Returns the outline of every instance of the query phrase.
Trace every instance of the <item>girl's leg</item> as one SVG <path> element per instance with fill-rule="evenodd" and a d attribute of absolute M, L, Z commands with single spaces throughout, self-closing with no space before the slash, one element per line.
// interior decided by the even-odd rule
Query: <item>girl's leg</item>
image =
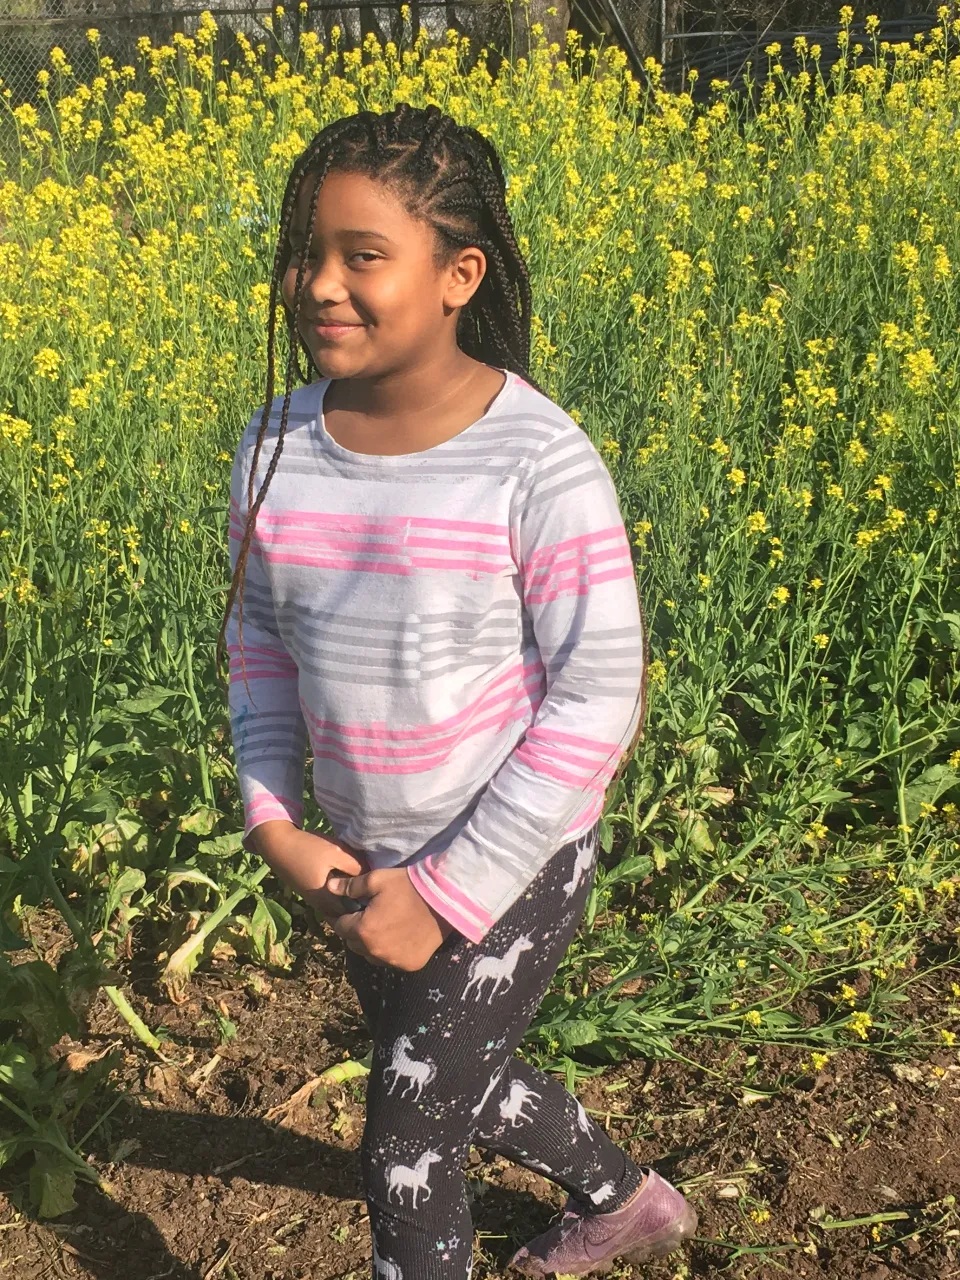
<path fill-rule="evenodd" d="M 559 1081 L 514 1057 L 508 1062 L 492 1094 L 478 1117 L 472 1143 L 508 1157 L 517 1164 L 540 1172 L 583 1203 L 599 1207 L 605 1214 L 622 1207 L 642 1184 L 644 1173 L 584 1110 L 581 1104 Z M 536 1114 L 516 1123 L 502 1119 L 502 1110 L 519 1091 L 540 1097 Z"/>
<path fill-rule="evenodd" d="M 477 947 L 453 934 L 419 972 L 381 969 L 372 1072 L 368 1081 L 367 1114 L 361 1156 L 375 1248 L 374 1263 L 377 1280 L 461 1280 L 470 1273 L 472 1234 L 462 1167 L 481 1116 L 490 1146 L 500 1144 L 528 1163 L 546 1166 L 549 1158 L 534 1133 L 549 1133 L 560 1169 L 554 1171 L 562 1184 L 606 1207 L 627 1199 L 640 1184 L 642 1173 L 600 1132 L 583 1129 L 575 1100 L 553 1081 L 510 1061 L 576 929 L 591 883 L 596 851 L 594 834 L 557 852 L 534 882 Z"/>

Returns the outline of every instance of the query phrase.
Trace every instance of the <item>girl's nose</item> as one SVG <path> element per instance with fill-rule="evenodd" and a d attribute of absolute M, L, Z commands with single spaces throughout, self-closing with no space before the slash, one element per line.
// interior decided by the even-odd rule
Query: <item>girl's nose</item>
<path fill-rule="evenodd" d="M 313 307 L 317 309 L 343 302 L 349 295 L 342 277 L 342 272 L 331 256 L 324 261 L 319 259 L 309 266 L 303 282 L 304 296 L 308 297 Z"/>

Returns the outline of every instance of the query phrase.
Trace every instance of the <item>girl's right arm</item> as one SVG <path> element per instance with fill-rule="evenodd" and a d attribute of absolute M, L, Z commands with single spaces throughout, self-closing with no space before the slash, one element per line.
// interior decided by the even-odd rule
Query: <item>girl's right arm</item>
<path fill-rule="evenodd" d="M 255 531 L 246 563 L 244 587 L 242 641 L 238 624 L 239 600 L 235 600 L 225 631 L 229 664 L 229 713 L 239 783 L 245 816 L 243 843 L 248 850 L 258 852 L 250 834 L 263 823 L 278 821 L 302 827 L 304 774 L 308 736 L 299 701 L 298 669 L 281 636 L 270 584 Z M 229 551 L 231 571 L 235 571 L 246 523 L 248 474 L 254 423 L 259 416 L 259 410 L 242 438 L 233 462 L 229 522 Z"/>
<path fill-rule="evenodd" d="M 322 889 L 332 868 L 353 876 L 369 869 L 337 842 L 302 830 L 304 775 L 307 733 L 299 702 L 298 669 L 282 638 L 269 581 L 255 534 L 245 568 L 242 645 L 236 600 L 226 630 L 230 675 L 229 711 L 239 784 L 245 812 L 243 846 L 260 855 L 283 882 L 326 915 L 336 914 L 334 897 Z M 237 451 L 232 472 L 229 541 L 231 571 L 235 570 L 245 528 L 251 423 Z M 259 423 L 260 410 L 252 422 Z"/>

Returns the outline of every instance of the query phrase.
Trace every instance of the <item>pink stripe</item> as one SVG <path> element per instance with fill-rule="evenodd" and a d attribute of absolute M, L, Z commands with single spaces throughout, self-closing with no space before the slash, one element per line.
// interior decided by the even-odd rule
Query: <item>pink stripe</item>
<path fill-rule="evenodd" d="M 245 680 L 256 679 L 282 679 L 287 680 L 298 679 L 299 674 L 297 670 L 282 669 L 276 668 L 247 666 L 243 668 L 238 664 L 237 669 L 230 672 L 230 683 L 241 683 Z"/>
<path fill-rule="evenodd" d="M 493 918 L 478 905 L 465 895 L 460 888 L 438 870 L 434 862 L 434 854 L 409 865 L 411 871 L 416 873 L 418 878 L 434 886 L 443 897 L 449 899 L 450 903 L 465 915 L 489 928 L 494 923 Z"/>
<path fill-rule="evenodd" d="M 597 542 L 612 539 L 625 543 L 625 530 L 620 526 L 612 526 L 608 528 L 569 539 L 537 549 L 531 556 L 528 563 L 530 569 L 537 567 L 541 561 L 551 560 L 560 554 L 591 545 Z"/>
<path fill-rule="evenodd" d="M 424 744 L 416 746 L 360 744 L 354 747 L 334 733 L 311 735 L 314 747 L 328 747 L 343 752 L 344 758 L 388 761 L 395 758 L 408 759 L 415 757 L 439 759 L 447 756 L 451 748 L 459 744 L 466 737 L 475 735 L 479 730 L 511 723 L 510 713 L 519 699 L 518 695 L 504 700 L 505 704 L 497 714 L 491 714 L 487 719 L 462 726 L 456 731 L 443 734 L 450 741 Z"/>
<path fill-rule="evenodd" d="M 528 589 L 540 589 L 547 585 L 554 575 L 576 569 L 582 570 L 606 561 L 622 558 L 629 555 L 628 549 L 620 546 L 590 553 L 588 556 L 564 556 L 549 564 L 539 565 L 525 577 L 525 584 Z"/>
<path fill-rule="evenodd" d="M 566 839 L 572 838 L 583 833 L 591 828 L 596 820 L 601 816 L 605 805 L 605 794 L 598 795 L 589 808 L 582 814 L 578 816 L 564 834 Z"/>
<path fill-rule="evenodd" d="M 402 538 L 385 534 L 378 539 L 371 537 L 357 539 L 345 534 L 307 535 L 297 532 L 268 534 L 264 537 L 258 532 L 258 542 L 260 546 L 274 547 L 283 546 L 297 546 L 307 550 L 326 550 L 334 552 L 355 552 L 373 555 L 385 554 L 406 555 L 406 548 L 437 549 L 461 553 L 472 552 L 482 555 L 504 557 L 506 544 L 496 545 L 454 539 Z"/>
<path fill-rule="evenodd" d="M 585 772 L 588 777 L 592 777 L 606 762 L 608 758 L 605 754 L 601 760 L 578 757 L 560 747 L 546 743 L 531 741 L 531 735 L 528 731 L 524 747 L 538 757 L 548 762 Z"/>
<path fill-rule="evenodd" d="M 543 672 L 542 662 L 537 660 L 524 666 L 518 664 L 494 680 L 471 704 L 449 717 L 434 724 L 407 727 L 402 729 L 388 729 L 384 723 L 374 723 L 369 725 L 344 723 L 319 719 L 304 706 L 304 714 L 321 730 L 329 729 L 344 737 L 354 737 L 382 741 L 392 740 L 401 743 L 408 743 L 412 741 L 434 739 L 454 730 L 481 710 L 486 709 L 488 699 L 492 699 L 496 691 L 505 692 L 523 691 L 534 678 L 539 679 Z M 512 689 L 504 691 L 501 687 L 515 681 Z"/>
<path fill-rule="evenodd" d="M 585 750 L 602 753 L 606 756 L 618 749 L 619 744 L 606 742 L 564 732 L 548 727 L 534 727 L 527 736 L 528 741 L 532 739 L 543 740 L 548 739 L 555 742 L 581 747 Z"/>
<path fill-rule="evenodd" d="M 472 942 L 480 944 L 487 930 L 476 924 L 470 917 L 463 915 L 450 905 L 437 896 L 429 882 L 420 874 L 416 874 L 412 864 L 408 869 L 408 874 L 416 890 L 427 904 L 439 915 Z"/>
<path fill-rule="evenodd" d="M 588 772 L 582 771 L 576 774 L 565 771 L 547 762 L 534 753 L 524 750 L 525 743 L 520 745 L 514 754 L 518 762 L 526 764 L 537 773 L 569 786 L 580 787 L 584 786 L 593 775 Z"/>
<path fill-rule="evenodd" d="M 265 796 L 255 798 L 247 804 L 246 809 L 248 830 L 254 820 L 258 822 L 269 820 L 269 815 L 282 819 L 299 820 L 302 814 L 303 806 L 281 797 Z"/>
<path fill-rule="evenodd" d="M 280 661 L 290 662 L 291 664 L 296 665 L 295 661 L 291 658 L 287 651 L 283 649 L 276 649 L 268 647 L 244 645 L 233 644 L 227 646 L 228 653 L 235 654 L 239 654 L 241 650 L 247 654 L 260 654 L 276 658 Z"/>
<path fill-rule="evenodd" d="M 474 573 L 495 574 L 501 572 L 503 565 L 492 565 L 480 561 L 464 560 L 444 560 L 421 557 L 408 557 L 406 564 L 390 563 L 379 560 L 342 560 L 324 559 L 317 556 L 264 552 L 251 548 L 252 554 L 259 554 L 268 564 L 293 564 L 341 571 L 385 573 L 409 577 L 418 569 L 430 568 L 449 569 L 464 569 Z"/>
<path fill-rule="evenodd" d="M 591 575 L 588 579 L 568 579 L 565 584 L 558 584 L 551 590 L 525 596 L 525 603 L 530 604 L 539 604 L 548 603 L 559 598 L 572 595 L 579 596 L 586 595 L 597 586 L 608 581 L 620 580 L 629 577 L 633 577 L 633 565 L 629 564 L 603 573 Z"/>
<path fill-rule="evenodd" d="M 466 740 L 489 728 L 501 730 L 511 723 L 529 724 L 524 716 L 512 718 L 506 710 L 503 714 L 464 728 L 456 739 L 440 750 L 403 764 L 392 764 L 382 760 L 361 758 L 356 754 L 350 754 L 333 744 L 331 750 L 318 750 L 316 746 L 312 747 L 315 758 L 330 760 L 357 773 L 368 773 L 390 775 L 402 775 L 425 771 L 448 763 L 453 751 Z M 537 708 L 535 703 L 531 708 L 534 713 Z"/>
<path fill-rule="evenodd" d="M 337 513 L 320 513 L 296 510 L 271 512 L 261 510 L 258 514 L 258 524 L 261 520 L 265 525 L 279 526 L 299 523 L 307 527 L 346 529 L 357 531 L 373 531 L 411 527 L 417 528 L 480 534 L 484 533 L 506 537 L 508 532 L 506 526 L 491 523 L 437 519 L 428 517 L 404 516 L 387 517 L 375 520 L 362 516 Z M 235 499 L 231 499 L 232 509 L 239 514 L 240 508 Z"/>

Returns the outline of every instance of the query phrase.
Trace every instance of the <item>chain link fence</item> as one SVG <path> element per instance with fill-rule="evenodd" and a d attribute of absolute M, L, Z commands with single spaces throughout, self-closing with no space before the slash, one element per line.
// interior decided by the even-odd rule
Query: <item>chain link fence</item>
<path fill-rule="evenodd" d="M 15 103 L 35 98 L 38 88 L 37 73 L 49 65 L 49 53 L 55 45 L 63 50 L 77 80 L 87 80 L 96 74 L 98 52 L 86 34 L 92 28 L 99 32 L 98 54 L 110 56 L 117 66 L 137 64 L 137 41 L 146 36 L 155 46 L 170 42 L 175 33 L 195 34 L 203 12 L 210 12 L 219 26 L 214 55 L 232 64 L 241 57 L 235 34 L 242 33 L 255 45 L 262 43 L 295 64 L 301 33 L 314 30 L 329 47 L 334 26 L 340 28 L 339 46 L 344 49 L 358 46 L 371 31 L 382 42 L 400 39 L 403 25 L 399 5 L 342 4 L 342 0 L 309 0 L 306 5 L 287 0 L 289 8 L 280 16 L 271 4 L 238 2 L 206 5 L 194 2 L 141 4 L 107 0 L 0 0 L 0 79 Z M 408 22 L 415 34 L 422 25 L 432 38 L 440 39 L 453 27 L 494 46 L 509 47 L 510 21 L 506 7 L 497 0 L 410 0 Z"/>
<path fill-rule="evenodd" d="M 741 89 L 750 63 L 755 77 L 766 72 L 765 47 L 775 41 L 782 45 L 779 61 L 789 72 L 796 62 L 792 41 L 801 33 L 822 48 L 822 65 L 828 67 L 840 56 L 839 26 L 825 20 L 837 16 L 837 0 L 727 0 L 664 0 L 449 0 L 447 0 L 410 0 L 408 24 L 415 34 L 422 25 L 432 39 L 441 39 L 451 27 L 470 36 L 474 49 L 489 48 L 493 73 L 500 59 L 515 51 L 520 23 L 545 20 L 549 38 L 561 41 L 568 25 L 580 31 L 587 44 L 618 44 L 625 50 L 639 79 L 645 80 L 644 59 L 651 54 L 664 66 L 664 84 L 675 89 L 687 88 L 689 68 L 696 67 L 695 99 L 709 96 L 711 80 L 722 79 Z M 240 59 L 237 32 L 297 65 L 300 33 L 314 30 L 329 48 L 334 27 L 340 27 L 340 48 L 357 47 L 370 32 L 381 42 L 400 41 L 404 27 L 399 5 L 345 4 L 340 0 L 286 0 L 290 8 L 279 17 L 272 4 L 240 0 L 210 6 L 187 0 L 0 0 L 0 78 L 14 105 L 38 95 L 37 72 L 48 66 L 51 47 L 60 46 L 80 81 L 96 75 L 98 53 L 86 35 L 92 27 L 99 32 L 99 53 L 109 55 L 117 66 L 137 63 L 137 40 L 146 36 L 155 45 L 169 43 L 175 33 L 194 34 L 203 12 L 210 11 L 219 26 L 214 57 L 232 64 Z M 880 16 L 879 39 L 908 42 L 935 24 L 938 0 L 931 0 L 915 13 L 903 12 L 912 0 L 880 0 L 868 9 Z M 870 45 L 861 19 L 851 30 L 852 41 L 863 40 L 867 59 Z"/>

